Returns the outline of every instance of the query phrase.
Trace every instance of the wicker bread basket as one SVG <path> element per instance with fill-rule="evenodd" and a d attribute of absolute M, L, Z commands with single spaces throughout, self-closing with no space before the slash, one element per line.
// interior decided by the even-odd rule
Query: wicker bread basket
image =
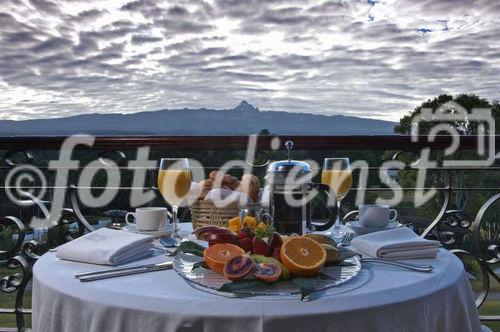
<path fill-rule="evenodd" d="M 233 202 L 228 205 L 224 207 L 217 207 L 212 201 L 208 200 L 198 200 L 190 206 L 191 211 L 191 215 L 193 230 L 195 230 L 200 227 L 210 225 L 222 227 L 227 227 L 228 220 L 233 218 L 239 215 L 240 208 L 238 202 Z"/>

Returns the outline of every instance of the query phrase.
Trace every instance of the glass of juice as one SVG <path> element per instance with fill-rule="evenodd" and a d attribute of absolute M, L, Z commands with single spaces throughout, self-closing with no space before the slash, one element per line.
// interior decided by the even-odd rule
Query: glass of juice
<path fill-rule="evenodd" d="M 188 196 L 191 184 L 191 180 L 192 178 L 188 160 L 187 158 L 162 158 L 160 162 L 158 177 L 158 188 L 162 196 L 168 204 L 170 204 L 172 208 L 173 220 L 173 232 L 172 237 L 177 240 L 181 240 L 178 233 L 177 214 L 178 208 L 182 201 Z"/>
<path fill-rule="evenodd" d="M 347 158 L 325 158 L 321 179 L 322 184 L 327 185 L 336 193 L 338 211 L 338 217 L 332 232 L 332 237 L 339 238 L 346 234 L 340 228 L 340 208 L 341 200 L 347 195 L 351 188 L 353 180 L 349 159 Z"/>

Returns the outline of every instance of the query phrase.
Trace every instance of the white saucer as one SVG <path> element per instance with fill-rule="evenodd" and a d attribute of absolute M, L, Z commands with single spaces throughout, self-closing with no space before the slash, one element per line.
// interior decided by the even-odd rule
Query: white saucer
<path fill-rule="evenodd" d="M 357 234 L 360 235 L 380 231 L 391 229 L 398 227 L 399 227 L 398 223 L 394 222 L 389 223 L 387 226 L 383 227 L 368 227 L 364 226 L 359 223 L 359 220 L 355 220 L 351 222 L 350 222 L 348 226 Z"/>
<path fill-rule="evenodd" d="M 157 230 L 153 230 L 149 231 L 145 230 L 137 230 L 136 226 L 134 225 L 128 225 L 123 227 L 122 230 L 129 232 L 140 234 L 148 235 L 156 237 L 170 236 L 173 228 L 171 224 L 168 224 L 165 229 Z"/>

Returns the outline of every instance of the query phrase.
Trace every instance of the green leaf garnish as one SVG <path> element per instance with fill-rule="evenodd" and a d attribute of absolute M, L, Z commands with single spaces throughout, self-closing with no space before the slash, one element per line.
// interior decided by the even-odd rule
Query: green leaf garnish
<path fill-rule="evenodd" d="M 273 234 L 276 230 L 274 226 L 272 225 L 268 225 L 267 230 L 266 228 L 267 237 L 270 238 L 271 238 Z"/>
<path fill-rule="evenodd" d="M 342 260 L 344 260 L 351 257 L 359 255 L 359 254 L 351 250 L 344 247 L 338 247 L 339 250 L 342 257 Z"/>
<path fill-rule="evenodd" d="M 301 302 L 306 297 L 319 289 L 317 282 L 318 281 L 317 279 L 309 278 L 295 278 L 291 280 L 300 290 L 301 294 Z"/>
<path fill-rule="evenodd" d="M 255 236 L 260 237 L 258 238 L 263 238 L 267 237 L 267 233 L 266 230 L 265 230 L 261 228 L 255 228 L 254 231 Z"/>
<path fill-rule="evenodd" d="M 272 238 L 273 234 L 275 231 L 276 230 L 274 226 L 269 224 L 265 230 L 261 228 L 255 228 L 254 231 L 255 236 L 259 237 L 260 238 Z"/>
<path fill-rule="evenodd" d="M 333 277 L 323 272 L 319 272 L 316 276 L 317 279 L 329 280 L 334 279 Z"/>
<path fill-rule="evenodd" d="M 203 257 L 203 252 L 205 249 L 204 247 L 197 243 L 192 241 L 185 241 L 180 243 L 178 247 L 176 248 L 175 253 L 177 254 L 181 252 L 192 254 L 201 257 Z"/>
<path fill-rule="evenodd" d="M 204 261 L 199 261 L 201 262 L 198 262 L 194 264 L 193 265 L 192 269 L 190 270 L 192 271 L 196 269 L 201 267 L 206 269 L 210 269 L 209 268 L 205 263 Z"/>

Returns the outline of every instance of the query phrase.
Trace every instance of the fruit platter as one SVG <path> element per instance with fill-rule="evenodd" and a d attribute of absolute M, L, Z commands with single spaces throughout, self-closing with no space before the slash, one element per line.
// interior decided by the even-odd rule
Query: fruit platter
<path fill-rule="evenodd" d="M 273 227 L 262 222 L 258 223 L 252 216 L 246 216 L 242 221 L 238 216 L 228 221 L 228 227 L 208 226 L 201 227 L 192 232 L 196 240 L 182 242 L 177 249 L 177 254 L 174 260 L 174 270 L 196 288 L 225 295 L 230 294 L 236 296 L 272 296 L 299 295 L 302 300 L 314 292 L 326 290 L 344 283 L 358 275 L 361 269 L 360 260 L 354 252 L 339 246 L 329 236 L 314 233 L 301 236 L 297 235 L 283 235 L 276 232 Z"/>

